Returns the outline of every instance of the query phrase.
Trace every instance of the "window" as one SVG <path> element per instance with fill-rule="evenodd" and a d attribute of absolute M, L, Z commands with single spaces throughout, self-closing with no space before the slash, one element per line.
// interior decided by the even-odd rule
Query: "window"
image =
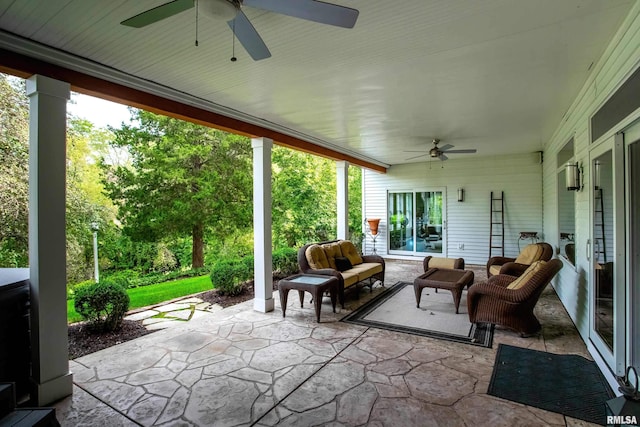
<path fill-rule="evenodd" d="M 572 137 L 559 152 L 557 156 L 557 177 L 558 205 L 558 219 L 559 241 L 560 255 L 571 263 L 575 265 L 575 191 L 567 190 L 565 165 L 569 162 L 575 162 L 574 155 L 574 141 Z"/>

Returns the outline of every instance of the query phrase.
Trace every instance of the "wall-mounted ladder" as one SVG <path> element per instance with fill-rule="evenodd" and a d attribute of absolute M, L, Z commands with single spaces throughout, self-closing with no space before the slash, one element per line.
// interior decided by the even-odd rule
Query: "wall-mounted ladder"
<path fill-rule="evenodd" d="M 595 190 L 594 201 L 594 241 L 595 245 L 594 250 L 595 261 L 603 265 L 607 263 L 607 259 L 605 235 L 604 203 L 603 198 L 603 188 L 599 188 Z"/>
<path fill-rule="evenodd" d="M 494 197 L 494 192 L 491 192 L 490 205 L 490 229 L 489 252 L 489 259 L 492 255 L 493 250 L 500 249 L 500 256 L 504 256 L 504 192 L 500 192 L 500 197 Z"/>

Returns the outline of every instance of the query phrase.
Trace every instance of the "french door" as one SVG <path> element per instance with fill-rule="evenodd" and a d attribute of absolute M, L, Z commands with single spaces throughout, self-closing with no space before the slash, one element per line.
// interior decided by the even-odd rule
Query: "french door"
<path fill-rule="evenodd" d="M 627 357 L 627 365 L 640 366 L 640 193 L 640 123 L 628 128 L 624 131 L 626 176 L 626 195 L 628 202 L 626 227 L 627 225 L 627 265 L 626 276 L 628 280 L 626 319 L 628 319 L 626 335 Z"/>
<path fill-rule="evenodd" d="M 612 371 L 618 376 L 624 373 L 626 355 L 626 314 L 627 308 L 626 263 L 626 236 L 625 218 L 627 214 L 625 207 L 625 178 L 623 134 L 617 134 L 594 149 L 590 153 L 590 181 L 587 186 L 591 194 L 591 233 L 589 254 L 590 262 L 590 340 Z"/>
<path fill-rule="evenodd" d="M 389 253 L 394 254 L 414 255 L 432 254 L 438 256 L 446 256 L 446 212 L 444 198 L 446 194 L 444 187 L 422 191 L 388 191 L 388 244 Z"/>

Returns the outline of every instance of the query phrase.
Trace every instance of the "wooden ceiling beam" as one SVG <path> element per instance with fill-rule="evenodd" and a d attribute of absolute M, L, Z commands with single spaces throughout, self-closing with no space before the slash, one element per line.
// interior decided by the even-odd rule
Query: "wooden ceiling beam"
<path fill-rule="evenodd" d="M 293 149 L 336 160 L 343 160 L 355 165 L 386 174 L 386 168 L 317 144 L 264 127 L 163 97 L 83 73 L 4 49 L 0 49 L 0 71 L 26 79 L 35 74 L 43 75 L 58 80 L 68 82 L 73 91 L 175 118 L 249 137 L 264 137 L 272 139 L 276 144 Z"/>

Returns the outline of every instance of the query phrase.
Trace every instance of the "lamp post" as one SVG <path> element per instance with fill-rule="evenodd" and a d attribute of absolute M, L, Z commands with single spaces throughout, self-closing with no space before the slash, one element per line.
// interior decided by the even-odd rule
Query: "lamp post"
<path fill-rule="evenodd" d="M 99 228 L 97 222 L 93 221 L 91 224 L 91 228 L 93 232 L 93 243 L 94 265 L 94 278 L 96 283 L 99 282 L 99 276 L 98 253 L 98 246 L 97 233 Z"/>

